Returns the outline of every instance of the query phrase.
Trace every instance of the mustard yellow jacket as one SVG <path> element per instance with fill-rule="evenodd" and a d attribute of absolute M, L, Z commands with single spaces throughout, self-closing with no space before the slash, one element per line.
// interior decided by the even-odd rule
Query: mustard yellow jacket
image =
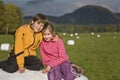
<path fill-rule="evenodd" d="M 36 56 L 36 49 L 37 49 L 39 45 L 42 40 L 42 33 L 41 32 L 37 33 L 33 31 L 33 30 L 30 26 L 29 24 L 25 25 L 24 25 L 20 27 L 16 30 L 15 36 L 15 40 L 14 49 L 17 61 L 18 67 L 20 67 L 24 66 L 24 57 L 29 56 Z"/>

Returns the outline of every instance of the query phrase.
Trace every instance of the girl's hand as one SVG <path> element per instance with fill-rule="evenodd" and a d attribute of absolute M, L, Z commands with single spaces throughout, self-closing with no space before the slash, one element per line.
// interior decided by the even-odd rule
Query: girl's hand
<path fill-rule="evenodd" d="M 43 69 L 42 72 L 44 74 L 48 73 L 47 72 L 46 69 Z"/>
<path fill-rule="evenodd" d="M 51 68 L 52 67 L 48 66 L 46 68 L 42 70 L 43 75 L 44 74 L 49 72 Z"/>
<path fill-rule="evenodd" d="M 49 72 L 51 68 L 50 66 L 47 66 L 46 69 L 47 72 Z"/>

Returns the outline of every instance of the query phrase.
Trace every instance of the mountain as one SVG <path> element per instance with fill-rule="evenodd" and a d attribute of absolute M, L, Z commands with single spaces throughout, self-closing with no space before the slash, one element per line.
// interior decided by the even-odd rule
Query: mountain
<path fill-rule="evenodd" d="M 116 15 L 120 17 L 120 13 L 116 13 Z"/>
<path fill-rule="evenodd" d="M 65 14 L 62 16 L 57 17 L 51 16 L 47 16 L 50 21 L 54 23 L 58 23 L 69 24 L 119 24 L 120 22 L 120 16 L 114 13 L 108 9 L 104 7 L 100 6 L 90 5 L 86 5 L 88 6 L 84 6 L 70 13 Z"/>

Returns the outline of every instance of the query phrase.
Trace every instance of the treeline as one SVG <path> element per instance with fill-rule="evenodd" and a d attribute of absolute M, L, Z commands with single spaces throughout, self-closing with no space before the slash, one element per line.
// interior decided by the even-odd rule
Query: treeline
<path fill-rule="evenodd" d="M 14 33 L 17 27 L 21 25 L 23 22 L 23 14 L 20 8 L 13 4 L 9 3 L 10 4 L 4 4 L 1 0 L 0 2 L 0 34 L 5 34 Z"/>
<path fill-rule="evenodd" d="M 55 29 L 57 32 L 61 32 L 72 33 L 84 33 L 97 32 L 120 32 L 120 24 L 107 24 L 97 25 L 91 24 L 93 25 L 79 25 L 65 24 L 55 24 Z"/>

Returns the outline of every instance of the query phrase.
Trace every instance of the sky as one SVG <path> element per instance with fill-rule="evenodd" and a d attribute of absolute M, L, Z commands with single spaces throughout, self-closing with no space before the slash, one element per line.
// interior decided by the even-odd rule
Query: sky
<path fill-rule="evenodd" d="M 32 16 L 38 13 L 42 13 L 46 15 L 55 16 L 61 16 L 65 14 L 66 13 L 70 13 L 81 7 L 88 5 L 93 5 L 102 6 L 107 8 L 113 12 L 118 13 L 120 13 L 120 0 L 1 0 L 5 3 L 3 4 L 12 3 L 16 5 L 22 9 L 24 16 Z"/>

